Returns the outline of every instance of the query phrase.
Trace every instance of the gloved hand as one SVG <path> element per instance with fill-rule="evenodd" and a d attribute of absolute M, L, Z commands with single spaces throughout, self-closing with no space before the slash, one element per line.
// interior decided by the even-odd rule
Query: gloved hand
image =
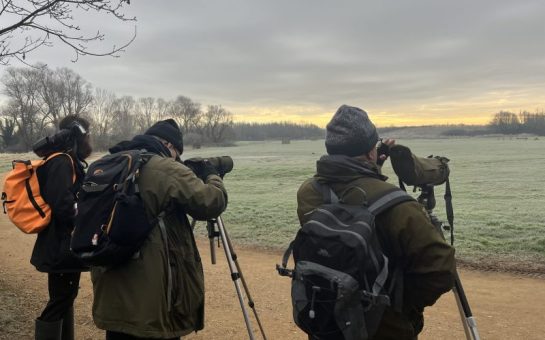
<path fill-rule="evenodd" d="M 198 177 L 205 183 L 208 176 L 213 174 L 219 176 L 219 172 L 210 162 L 205 159 L 194 160 L 190 159 L 183 163 L 192 170 L 196 175 Z"/>
<path fill-rule="evenodd" d="M 385 140 L 381 140 L 380 144 L 377 149 L 377 162 L 376 160 L 377 165 L 382 166 L 390 154 L 390 147 L 395 144 L 395 140 L 391 139 L 387 139 Z"/>
<path fill-rule="evenodd" d="M 209 175 L 215 175 L 220 176 L 220 174 L 216 168 L 209 161 L 205 160 L 202 163 L 202 168 L 200 172 L 200 173 L 196 175 L 204 181 L 202 182 L 205 182 Z"/>

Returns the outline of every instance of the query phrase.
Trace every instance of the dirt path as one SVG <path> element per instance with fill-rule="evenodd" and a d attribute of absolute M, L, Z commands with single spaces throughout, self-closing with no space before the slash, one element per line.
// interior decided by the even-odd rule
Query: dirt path
<path fill-rule="evenodd" d="M 460 275 L 478 325 L 481 338 L 495 340 L 534 339 L 545 339 L 545 324 L 543 315 L 545 311 L 545 280 L 506 274 L 461 270 Z M 35 236 L 22 234 L 1 213 L 0 218 L 0 339 L 33 339 L 33 321 L 47 301 L 46 275 L 35 271 L 29 263 L 29 259 Z M 280 253 L 240 247 L 235 244 L 238 258 L 269 340 L 307 339 L 294 325 L 291 318 L 289 280 L 278 276 L 274 268 L 280 257 Z M 207 299 L 206 306 L 206 325 L 204 331 L 189 336 L 183 339 L 247 339 L 248 337 L 235 289 L 231 280 L 223 249 L 217 249 L 217 265 L 211 265 L 207 240 L 202 240 L 199 244 L 205 267 Z M 453 294 L 449 293 L 441 298 L 436 305 L 426 310 L 426 325 L 421 339 L 465 339 Z M 104 339 L 103 332 L 95 328 L 91 318 L 92 291 L 88 274 L 83 274 L 81 282 L 81 287 L 76 306 L 77 339 Z"/>

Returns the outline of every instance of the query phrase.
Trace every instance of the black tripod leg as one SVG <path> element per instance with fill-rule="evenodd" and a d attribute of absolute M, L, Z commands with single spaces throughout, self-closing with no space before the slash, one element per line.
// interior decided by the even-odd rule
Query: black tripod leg
<path fill-rule="evenodd" d="M 217 232 L 215 227 L 216 223 L 215 220 L 208 220 L 207 223 L 207 229 L 210 247 L 210 250 L 211 262 L 213 265 L 216 264 L 216 257 L 214 241 L 216 237 L 219 237 L 219 233 Z"/>
<path fill-rule="evenodd" d="M 231 253 L 232 259 L 235 264 L 245 291 L 246 295 L 248 299 L 248 304 L 252 311 L 260 329 L 260 331 L 264 340 L 267 339 L 259 317 L 255 308 L 255 304 L 251 295 L 248 287 L 241 270 L 238 260 L 227 231 L 224 227 L 225 238 L 230 249 L 231 249 Z M 221 220 L 221 217 L 217 218 Z M 220 222 L 223 224 L 223 221 Z"/>

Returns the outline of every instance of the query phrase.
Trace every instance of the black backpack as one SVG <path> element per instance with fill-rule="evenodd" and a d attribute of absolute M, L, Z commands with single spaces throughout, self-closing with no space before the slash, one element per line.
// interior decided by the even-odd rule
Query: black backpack
<path fill-rule="evenodd" d="M 107 155 L 97 160 L 90 165 L 81 188 L 78 194 L 78 213 L 75 219 L 75 227 L 71 241 L 71 250 L 74 255 L 87 265 L 94 266 L 114 266 L 124 263 L 133 257 L 145 240 L 157 221 L 150 221 L 145 211 L 139 192 L 137 181 L 141 167 L 152 156 L 143 150 L 129 150 Z"/>
<path fill-rule="evenodd" d="M 327 185 L 314 181 L 313 186 L 324 195 L 324 204 L 312 211 L 309 220 L 302 226 L 284 254 L 281 266 L 276 265 L 280 275 L 293 277 L 291 291 L 294 321 L 303 331 L 317 339 L 332 339 L 361 340 L 371 338 L 377 330 L 385 307 L 391 304 L 390 294 L 396 284 L 395 279 L 391 279 L 390 287 L 384 287 L 389 276 L 388 259 L 384 254 L 377 237 L 374 221 L 376 215 L 395 205 L 413 198 L 405 192 L 397 188 L 383 195 L 370 205 L 349 205 L 338 199 L 334 192 Z M 288 260 L 293 250 L 295 266 L 293 270 L 286 269 Z M 357 187 L 349 189 L 363 190 Z"/>

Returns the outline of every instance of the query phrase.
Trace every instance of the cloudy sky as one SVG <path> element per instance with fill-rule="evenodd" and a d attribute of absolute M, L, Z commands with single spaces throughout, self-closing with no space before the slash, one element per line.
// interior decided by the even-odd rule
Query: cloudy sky
<path fill-rule="evenodd" d="M 412 1 L 235 0 L 199 1 L 133 0 L 125 13 L 137 16 L 137 23 L 121 23 L 110 18 L 85 17 L 81 22 L 104 31 L 108 36 L 104 46 L 129 39 L 136 25 L 137 38 L 119 58 L 85 57 L 71 64 L 72 54 L 57 44 L 55 48 L 43 49 L 26 59 L 31 62 L 45 62 L 52 68 L 66 66 L 76 71 L 96 87 L 107 89 L 119 95 L 148 96 L 172 99 L 179 95 L 187 96 L 203 105 L 219 104 L 231 111 L 237 120 L 311 122 L 323 126 L 341 103 L 358 106 L 366 110 L 379 126 L 448 123 L 480 124 L 488 122 L 495 111 L 545 110 L 545 0 Z"/>

